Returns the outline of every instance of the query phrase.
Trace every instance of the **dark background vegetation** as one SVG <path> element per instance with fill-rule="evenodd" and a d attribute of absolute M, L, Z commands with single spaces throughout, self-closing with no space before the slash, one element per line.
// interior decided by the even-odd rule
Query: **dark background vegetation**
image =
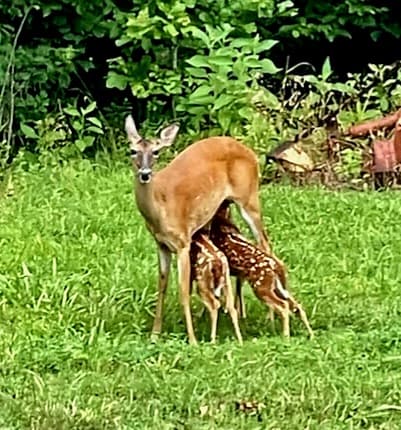
<path fill-rule="evenodd" d="M 356 99 L 367 101 L 362 110 L 387 111 L 399 102 L 391 98 L 396 82 L 384 85 L 398 74 L 398 45 L 401 32 L 401 7 L 397 2 L 365 0 L 327 1 L 251 0 L 218 0 L 209 4 L 193 0 L 152 0 L 148 1 L 106 0 L 91 2 L 80 0 L 47 1 L 7 0 L 0 4 L 0 79 L 1 87 L 0 133 L 2 168 L 11 161 L 23 147 L 30 162 L 40 153 L 58 150 L 60 158 L 78 154 L 92 155 L 100 148 L 111 150 L 118 148 L 124 114 L 131 111 L 144 128 L 153 130 L 172 119 L 180 120 L 183 134 L 192 137 L 208 133 L 228 133 L 248 136 L 255 147 L 264 149 L 274 142 L 297 132 L 305 125 L 305 110 L 321 108 L 338 112 L 343 106 L 355 110 Z M 295 109 L 287 103 L 296 90 L 300 100 L 312 92 L 316 93 L 314 100 L 294 106 L 303 108 L 303 114 L 288 122 L 292 132 L 283 131 L 277 123 L 287 123 L 286 111 Z M 260 95 L 261 87 L 265 93 L 256 102 L 268 111 L 270 124 L 258 131 L 252 121 L 256 94 Z M 350 75 L 354 74 L 347 88 L 319 87 L 310 76 L 326 83 L 345 83 Z M 238 57 L 244 65 L 242 72 L 231 73 Z M 368 64 L 383 64 L 389 67 L 382 72 L 370 69 Z M 255 39 L 272 43 L 251 49 L 251 42 Z M 318 109 L 308 121 L 311 126 L 324 111 Z M 235 86 L 221 89 L 218 83 L 228 80 Z M 322 65 L 328 56 L 331 62 L 322 77 Z M 190 69 L 187 61 L 197 55 L 199 60 Z M 215 70 L 206 61 L 216 55 Z M 255 66 L 255 59 L 268 61 L 261 67 Z M 365 94 L 375 86 L 374 97 Z M 366 74 L 370 76 L 367 83 L 360 84 Z M 278 110 L 282 116 L 274 121 Z M 301 75 L 306 75 L 310 78 L 302 81 Z M 208 40 L 198 34 L 208 34 Z M 234 46 L 228 53 L 227 46 Z"/>

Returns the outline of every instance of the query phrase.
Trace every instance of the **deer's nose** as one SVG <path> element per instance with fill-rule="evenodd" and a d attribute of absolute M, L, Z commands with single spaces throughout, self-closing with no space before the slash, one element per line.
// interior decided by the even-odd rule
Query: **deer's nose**
<path fill-rule="evenodd" d="M 138 176 L 141 183 L 146 183 L 150 182 L 152 171 L 150 168 L 143 168 L 138 171 Z"/>

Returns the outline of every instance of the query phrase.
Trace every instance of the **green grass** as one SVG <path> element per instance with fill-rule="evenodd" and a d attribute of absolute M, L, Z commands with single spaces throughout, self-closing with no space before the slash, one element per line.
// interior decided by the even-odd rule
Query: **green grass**
<path fill-rule="evenodd" d="M 299 321 L 292 319 L 292 339 L 288 342 L 273 333 L 265 318 L 266 310 L 246 289 L 248 319 L 240 324 L 246 342 L 242 348 L 236 343 L 228 316 L 221 315 L 218 345 L 209 345 L 209 320 L 195 319 L 196 331 L 201 342 L 198 348 L 188 347 L 178 299 L 175 268 L 167 298 L 163 337 L 156 345 L 149 342 L 156 293 L 157 263 L 154 244 L 135 208 L 132 191 L 132 176 L 128 165 L 92 166 L 86 162 L 75 162 L 65 167 L 33 173 L 19 173 L 14 176 L 14 196 L 0 198 L 0 429 L 374 429 L 399 429 L 401 425 L 401 372 L 400 197 L 396 192 L 378 193 L 330 192 L 315 188 L 303 189 L 276 185 L 264 188 L 262 194 L 265 221 L 277 254 L 288 264 L 292 291 L 305 307 L 317 336 L 310 342 Z M 247 400 L 259 402 L 260 410 L 247 413 L 237 406 Z M 194 308 L 200 309 L 200 303 L 194 299 Z"/>

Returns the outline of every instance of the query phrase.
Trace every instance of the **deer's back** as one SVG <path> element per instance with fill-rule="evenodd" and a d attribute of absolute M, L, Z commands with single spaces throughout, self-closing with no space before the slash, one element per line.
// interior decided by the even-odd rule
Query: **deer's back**
<path fill-rule="evenodd" d="M 258 162 L 254 152 L 233 138 L 225 137 L 213 137 L 196 142 L 191 145 L 180 154 L 167 166 L 156 174 L 153 180 L 153 188 L 157 201 L 161 202 L 159 213 L 162 231 L 166 225 L 171 230 L 184 232 L 188 238 L 211 219 L 224 199 L 245 199 L 257 191 L 258 185 Z"/>

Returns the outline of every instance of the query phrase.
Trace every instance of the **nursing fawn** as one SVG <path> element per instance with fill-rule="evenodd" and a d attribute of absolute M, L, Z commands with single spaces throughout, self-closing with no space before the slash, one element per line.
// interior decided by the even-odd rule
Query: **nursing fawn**
<path fill-rule="evenodd" d="M 282 318 L 283 330 L 283 336 L 290 337 L 289 317 L 291 312 L 299 315 L 312 339 L 313 333 L 306 314 L 302 307 L 292 296 L 286 286 L 286 279 L 285 266 L 277 257 L 269 254 L 247 240 L 233 223 L 230 218 L 228 203 L 224 202 L 219 209 L 211 224 L 210 237 L 213 242 L 227 257 L 231 275 L 237 276 L 237 297 L 239 301 L 240 314 L 244 315 L 244 306 L 241 288 L 241 281 L 245 280 L 249 282 L 256 296 Z"/>
<path fill-rule="evenodd" d="M 238 341 L 242 344 L 242 338 L 238 322 L 238 315 L 234 305 L 234 299 L 231 284 L 229 268 L 227 260 L 225 256 L 211 241 L 205 233 L 201 232 L 197 232 L 193 237 L 190 250 L 191 270 L 191 286 L 194 280 L 197 284 L 197 291 L 203 303 L 209 312 L 211 321 L 211 342 L 215 343 L 217 329 L 218 313 L 221 304 L 220 300 L 222 296 L 225 298 L 225 306 L 231 318 Z"/>

